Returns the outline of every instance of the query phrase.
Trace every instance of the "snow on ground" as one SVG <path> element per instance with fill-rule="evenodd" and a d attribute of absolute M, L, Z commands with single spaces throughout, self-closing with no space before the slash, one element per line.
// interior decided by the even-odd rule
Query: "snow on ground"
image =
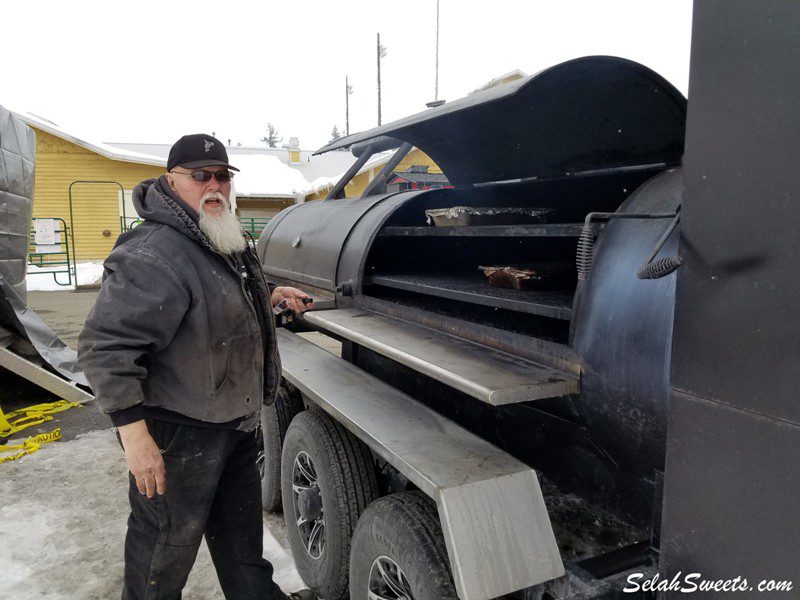
<path fill-rule="evenodd" d="M 26 282 L 28 291 L 59 291 L 75 289 L 75 278 L 70 286 L 60 285 L 55 280 L 64 283 L 68 282 L 66 273 L 60 273 L 54 276 L 51 274 L 53 270 L 64 270 L 66 267 L 38 267 L 28 264 Z M 79 262 L 77 265 L 77 281 L 80 286 L 99 284 L 102 278 L 103 272 L 103 268 L 102 263 L 86 262 Z"/>
<path fill-rule="evenodd" d="M 70 441 L 47 444 L 37 452 L 13 462 L 0 465 L 0 535 L 0 598 L 41 598 L 49 600 L 103 600 L 120 597 L 123 568 L 123 546 L 128 512 L 127 495 L 127 471 L 124 458 L 111 429 L 91 432 Z M 183 596 L 187 600 L 216 600 L 222 597 L 208 550 L 203 543 Z M 274 535 L 265 527 L 264 543 L 265 555 L 275 566 L 275 580 L 284 590 L 293 591 L 304 587 L 289 554 Z"/>

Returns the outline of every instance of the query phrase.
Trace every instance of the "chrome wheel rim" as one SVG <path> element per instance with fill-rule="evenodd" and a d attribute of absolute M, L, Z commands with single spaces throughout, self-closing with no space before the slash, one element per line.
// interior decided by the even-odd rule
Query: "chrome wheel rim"
<path fill-rule="evenodd" d="M 414 600 L 409 582 L 397 563 L 388 556 L 382 555 L 374 560 L 371 567 L 368 582 L 368 600 Z"/>
<path fill-rule="evenodd" d="M 324 508 L 321 504 L 321 496 L 319 514 L 310 516 L 301 510 L 301 494 L 320 494 L 315 467 L 312 460 L 305 451 L 301 451 L 295 456 L 292 472 L 292 486 L 294 510 L 294 515 L 301 541 L 307 553 L 312 559 L 317 560 L 321 558 L 325 547 L 325 527 Z"/>
<path fill-rule="evenodd" d="M 256 459 L 256 464 L 258 469 L 259 475 L 262 480 L 265 478 L 266 470 L 266 455 L 265 450 L 262 445 L 261 449 L 258 453 Z"/>

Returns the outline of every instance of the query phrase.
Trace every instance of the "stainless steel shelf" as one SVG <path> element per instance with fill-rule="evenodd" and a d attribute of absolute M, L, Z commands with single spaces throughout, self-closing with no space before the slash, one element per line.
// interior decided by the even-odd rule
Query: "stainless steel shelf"
<path fill-rule="evenodd" d="M 491 405 L 498 405 L 565 396 L 579 391 L 579 380 L 576 376 L 484 346 L 397 319 L 360 309 L 338 309 L 318 312 L 312 311 L 302 315 L 305 321 L 324 331 L 356 343 Z"/>

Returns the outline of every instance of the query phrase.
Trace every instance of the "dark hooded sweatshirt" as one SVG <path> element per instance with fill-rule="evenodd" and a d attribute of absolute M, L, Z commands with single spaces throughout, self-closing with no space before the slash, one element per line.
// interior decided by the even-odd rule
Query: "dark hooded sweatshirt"
<path fill-rule="evenodd" d="M 106 263 L 102 289 L 79 338 L 79 361 L 94 391 L 98 406 L 119 425 L 147 416 L 186 419 L 215 426 L 252 430 L 258 425 L 261 404 L 272 402 L 281 376 L 274 321 L 269 306 L 269 288 L 253 250 L 227 257 L 216 251 L 198 227 L 196 213 L 176 197 L 163 177 L 143 182 L 134 190 L 134 204 L 143 223 L 120 236 Z"/>

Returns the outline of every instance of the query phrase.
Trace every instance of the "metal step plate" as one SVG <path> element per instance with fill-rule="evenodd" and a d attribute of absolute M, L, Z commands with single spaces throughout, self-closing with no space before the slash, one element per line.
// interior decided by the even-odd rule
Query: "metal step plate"
<path fill-rule="evenodd" d="M 579 378 L 573 375 L 452 336 L 440 333 L 424 327 L 368 311 L 356 309 L 341 309 L 321 312 L 304 313 L 304 319 L 312 325 L 363 346 L 491 405 L 498 405 L 557 397 L 577 393 L 579 389 Z"/>
<path fill-rule="evenodd" d="M 63 399 L 73 402 L 83 403 L 94 400 L 94 396 L 58 375 L 51 372 L 21 357 L 5 348 L 0 348 L 0 366 L 1 366 L 28 380 L 42 388 L 53 393 Z"/>
<path fill-rule="evenodd" d="M 523 463 L 375 377 L 288 331 L 279 329 L 278 339 L 284 377 L 307 397 L 363 441 L 379 456 L 387 461 L 436 502 L 458 594 L 462 600 L 487 600 L 561 576 L 564 570 L 536 473 Z"/>

